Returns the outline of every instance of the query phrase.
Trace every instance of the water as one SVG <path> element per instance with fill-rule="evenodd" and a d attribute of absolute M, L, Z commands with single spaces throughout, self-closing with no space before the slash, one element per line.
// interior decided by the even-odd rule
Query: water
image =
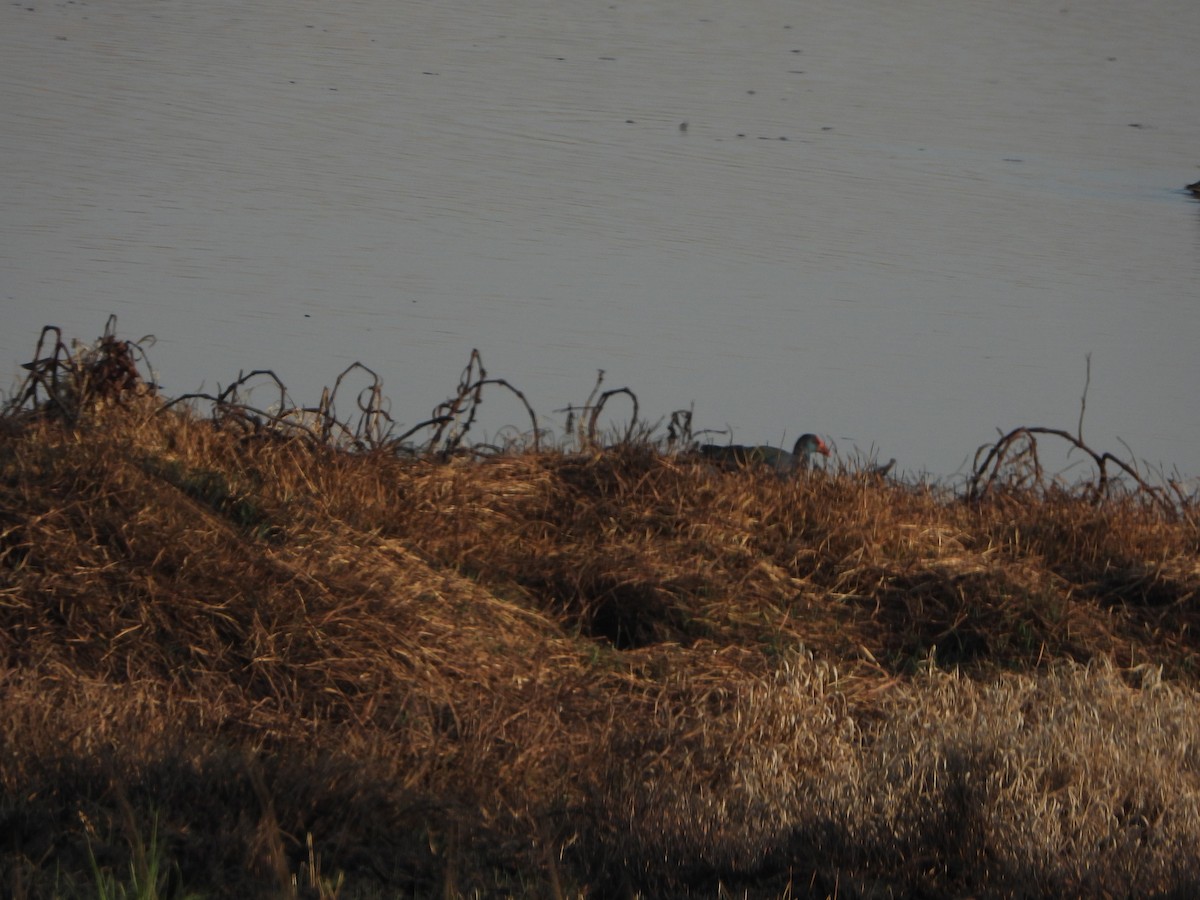
<path fill-rule="evenodd" d="M 585 400 L 600 368 L 609 387 L 631 386 L 652 419 L 694 402 L 698 427 L 731 427 L 737 442 L 790 444 L 801 431 L 819 431 L 845 454 L 874 447 L 905 470 L 950 475 L 999 429 L 1038 424 L 1075 429 L 1089 352 L 1093 367 L 1083 434 L 1089 444 L 1190 476 L 1199 474 L 1200 205 L 1180 189 L 1200 177 L 1200 5 L 1188 0 L 1047 5 L 1039 0 L 779 0 L 612 3 L 474 0 L 470 3 L 120 0 L 106 4 L 28 0 L 0 8 L 0 309 L 0 375 L 14 378 L 44 323 L 92 339 L 116 312 L 123 336 L 158 335 L 150 357 L 168 394 L 228 384 L 241 369 L 273 368 L 302 403 L 356 359 L 380 372 L 398 420 L 415 424 L 452 391 L 474 346 L 493 375 L 510 379 L 542 414 Z M 524 423 L 521 405 L 501 392 L 485 396 L 485 427 Z"/>

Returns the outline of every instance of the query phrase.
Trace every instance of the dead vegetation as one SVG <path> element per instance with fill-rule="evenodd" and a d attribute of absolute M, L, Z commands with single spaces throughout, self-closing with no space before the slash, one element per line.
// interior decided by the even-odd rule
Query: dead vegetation
<path fill-rule="evenodd" d="M 964 494 L 847 471 L 815 471 L 787 481 L 759 472 L 718 473 L 689 454 L 691 414 L 677 413 L 658 446 L 651 427 L 631 424 L 614 447 L 601 447 L 598 409 L 627 390 L 597 392 L 572 417 L 569 446 L 548 452 L 535 415 L 524 447 L 480 448 L 466 438 L 487 376 L 474 356 L 456 395 L 416 431 L 396 435 L 376 380 L 343 418 L 329 393 L 317 409 L 255 408 L 236 390 L 164 404 L 142 371 L 141 344 L 117 341 L 111 325 L 97 346 L 40 350 L 0 427 L 0 881 L 10 897 L 94 896 L 94 872 L 125 872 L 152 835 L 168 861 L 158 896 L 719 896 L 1193 896 L 1200 886 L 1200 702 L 1197 652 L 1200 543 L 1194 502 L 1135 482 L 1120 490 L 1021 482 L 1007 436 Z"/>

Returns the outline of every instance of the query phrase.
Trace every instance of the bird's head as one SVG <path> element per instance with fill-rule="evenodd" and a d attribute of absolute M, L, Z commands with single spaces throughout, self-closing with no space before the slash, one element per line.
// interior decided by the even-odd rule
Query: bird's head
<path fill-rule="evenodd" d="M 819 453 L 825 456 L 829 456 L 831 452 L 829 448 L 820 437 L 814 434 L 809 433 L 803 435 L 797 440 L 794 451 L 794 455 L 799 456 L 810 456 L 814 453 Z"/>

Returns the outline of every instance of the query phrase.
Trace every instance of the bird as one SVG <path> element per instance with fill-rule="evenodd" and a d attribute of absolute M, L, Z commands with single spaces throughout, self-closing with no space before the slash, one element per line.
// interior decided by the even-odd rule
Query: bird
<path fill-rule="evenodd" d="M 866 474 L 873 477 L 880 478 L 886 477 L 896 464 L 896 460 L 893 456 L 888 462 L 881 464 L 874 464 L 866 469 Z"/>
<path fill-rule="evenodd" d="M 1190 191 L 1192 194 L 1198 198 L 1200 198 L 1200 181 L 1188 185 L 1186 189 Z"/>
<path fill-rule="evenodd" d="M 828 457 L 831 451 L 821 438 L 814 434 L 806 433 L 798 438 L 791 452 L 770 446 L 716 445 L 710 444 L 699 446 L 699 454 L 726 468 L 764 466 L 772 469 L 780 475 L 786 475 L 807 467 L 813 454 L 818 453 Z"/>

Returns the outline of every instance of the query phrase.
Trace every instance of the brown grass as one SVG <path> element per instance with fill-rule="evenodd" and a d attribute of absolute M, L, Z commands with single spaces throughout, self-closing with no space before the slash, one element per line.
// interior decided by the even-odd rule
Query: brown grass
<path fill-rule="evenodd" d="M 1200 541 L 1195 507 L 1136 489 L 1112 493 L 992 482 L 969 502 L 936 489 L 843 471 L 783 481 L 759 472 L 722 473 L 633 437 L 601 450 L 591 421 L 576 450 L 463 457 L 461 434 L 439 454 L 401 455 L 378 424 L 348 450 L 346 434 L 231 403 L 211 416 L 163 401 L 119 359 L 137 347 L 112 343 L 40 354 L 0 425 L 0 892 L 19 897 L 93 896 L 89 848 L 104 871 L 124 873 L 154 823 L 171 867 L 162 889 L 220 896 L 989 896 L 1194 895 L 1200 882 L 1200 702 L 1197 654 Z"/>

